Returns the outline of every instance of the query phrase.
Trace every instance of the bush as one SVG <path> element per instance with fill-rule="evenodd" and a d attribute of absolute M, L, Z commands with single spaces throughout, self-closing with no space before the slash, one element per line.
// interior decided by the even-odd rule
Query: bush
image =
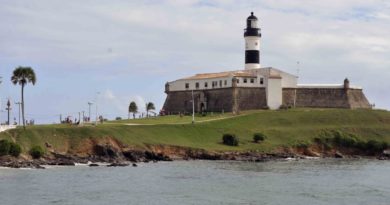
<path fill-rule="evenodd" d="M 387 148 L 387 143 L 385 142 L 381 142 L 374 140 L 370 140 L 366 142 L 365 148 L 369 151 L 378 152 L 382 151 Z"/>
<path fill-rule="evenodd" d="M 237 138 L 234 134 L 224 134 L 222 138 L 223 142 L 223 144 L 231 146 L 238 146 L 239 142 L 238 136 Z"/>
<path fill-rule="evenodd" d="M 253 140 L 256 144 L 257 143 L 260 141 L 264 141 L 266 139 L 266 135 L 262 133 L 255 133 L 253 136 Z"/>
<path fill-rule="evenodd" d="M 9 150 L 9 154 L 15 157 L 18 157 L 20 154 L 22 149 L 21 149 L 20 145 L 19 145 L 15 143 L 11 143 L 10 145 L 11 145 Z"/>
<path fill-rule="evenodd" d="M 344 147 L 355 147 L 359 144 L 359 140 L 358 139 L 355 135 L 351 134 L 344 133 L 340 131 L 334 131 L 334 135 L 333 140 L 335 144 Z"/>
<path fill-rule="evenodd" d="M 7 155 L 8 155 L 10 149 L 11 143 L 7 140 L 1 140 L 0 143 L 0 156 Z"/>
<path fill-rule="evenodd" d="M 42 147 L 38 146 L 33 146 L 35 147 L 32 147 L 30 151 L 30 155 L 35 159 L 38 159 L 42 157 L 44 153 L 44 151 Z"/>

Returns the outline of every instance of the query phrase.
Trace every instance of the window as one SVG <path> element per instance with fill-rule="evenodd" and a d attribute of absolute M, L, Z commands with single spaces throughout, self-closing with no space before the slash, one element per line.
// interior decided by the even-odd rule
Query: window
<path fill-rule="evenodd" d="M 250 80 L 250 83 L 254 83 L 254 79 L 252 77 Z"/>
<path fill-rule="evenodd" d="M 208 87 L 208 83 L 206 81 L 204 84 L 205 89 L 206 88 Z"/>
<path fill-rule="evenodd" d="M 199 90 L 199 82 L 196 82 L 195 86 L 197 90 L 198 88 Z"/>
<path fill-rule="evenodd" d="M 257 20 L 253 20 L 255 19 L 251 20 L 251 28 L 258 28 L 257 24 Z"/>
<path fill-rule="evenodd" d="M 189 83 L 185 83 L 185 88 L 188 89 L 189 87 Z"/>
<path fill-rule="evenodd" d="M 222 87 L 222 80 L 219 81 L 219 86 Z"/>
<path fill-rule="evenodd" d="M 227 84 L 227 80 L 225 80 L 224 83 L 225 87 Z"/>
<path fill-rule="evenodd" d="M 237 85 L 239 83 L 239 79 L 237 77 Z"/>
<path fill-rule="evenodd" d="M 262 78 L 260 78 L 260 84 L 264 84 L 264 79 Z"/>
<path fill-rule="evenodd" d="M 243 82 L 246 83 L 247 83 L 247 78 L 244 78 Z"/>

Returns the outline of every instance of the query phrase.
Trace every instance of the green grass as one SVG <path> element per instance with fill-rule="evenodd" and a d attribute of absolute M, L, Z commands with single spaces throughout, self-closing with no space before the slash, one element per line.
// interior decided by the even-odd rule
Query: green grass
<path fill-rule="evenodd" d="M 172 116 L 155 117 L 136 119 L 132 119 L 118 120 L 105 122 L 108 124 L 146 124 L 150 125 L 161 124 L 187 124 L 192 123 L 192 115 L 185 115 L 181 116 L 177 115 L 170 115 Z M 219 113 L 211 114 L 204 116 L 197 114 L 195 116 L 195 121 L 198 122 L 203 122 L 228 118 L 235 116 L 231 113 L 227 113 L 223 114 Z"/>
<path fill-rule="evenodd" d="M 332 109 L 293 109 L 285 111 L 271 111 L 267 110 L 246 112 L 241 115 L 232 117 L 232 114 L 219 115 L 204 117 L 204 122 L 192 125 L 190 116 L 181 117 L 175 116 L 169 116 L 150 119 L 145 119 L 114 121 L 96 127 L 90 126 L 78 127 L 66 125 L 49 125 L 28 127 L 26 131 L 21 128 L 0 133 L 0 139 L 4 138 L 11 139 L 19 143 L 26 150 L 35 144 L 43 146 L 46 141 L 57 149 L 65 151 L 75 149 L 82 145 L 83 140 L 105 137 L 113 137 L 126 144 L 137 147 L 144 147 L 148 145 L 173 145 L 219 151 L 220 150 L 235 150 L 239 151 L 254 150 L 269 152 L 280 147 L 309 143 L 324 130 L 338 130 L 355 134 L 365 140 L 373 139 L 390 143 L 390 112 L 378 110 L 354 110 Z M 240 140 L 240 146 L 236 147 L 226 146 L 221 143 L 223 133 L 229 133 L 236 134 Z M 268 138 L 262 143 L 253 143 L 253 135 L 257 132 L 264 133 Z M 127 123 L 143 124 L 145 125 L 126 125 Z M 197 120 L 203 119 L 197 116 Z"/>

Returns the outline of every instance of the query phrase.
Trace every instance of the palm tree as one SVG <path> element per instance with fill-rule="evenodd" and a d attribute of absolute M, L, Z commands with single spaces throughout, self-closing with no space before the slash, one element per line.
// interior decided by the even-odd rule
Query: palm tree
<path fill-rule="evenodd" d="M 24 88 L 28 83 L 32 83 L 34 86 L 36 82 L 36 76 L 34 70 L 30 67 L 24 67 L 20 66 L 16 68 L 15 69 L 11 78 L 11 80 L 14 85 L 18 84 L 21 85 L 21 102 L 22 112 L 23 126 L 25 130 L 25 112 L 24 94 Z"/>
<path fill-rule="evenodd" d="M 128 114 L 133 113 L 133 119 L 135 119 L 135 113 L 136 113 L 138 112 L 138 108 L 135 102 L 133 101 L 132 101 L 129 106 L 128 112 L 130 113 Z M 130 118 L 130 114 L 129 117 L 127 118 Z"/>
<path fill-rule="evenodd" d="M 154 105 L 152 102 L 148 102 L 146 105 L 147 117 L 150 116 L 148 114 L 150 110 L 155 110 L 155 106 Z"/>

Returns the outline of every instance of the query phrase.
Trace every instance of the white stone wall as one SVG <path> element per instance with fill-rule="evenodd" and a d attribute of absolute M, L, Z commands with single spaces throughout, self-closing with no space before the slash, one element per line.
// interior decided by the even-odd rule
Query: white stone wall
<path fill-rule="evenodd" d="M 297 82 L 298 78 L 295 76 L 282 72 L 280 75 L 281 75 L 282 79 L 282 85 L 281 83 L 282 88 L 295 88 L 297 86 Z"/>
<path fill-rule="evenodd" d="M 265 77 L 261 76 L 257 76 L 256 78 L 246 77 L 236 77 L 239 81 L 239 83 L 237 83 L 237 87 L 264 87 L 266 86 L 266 82 Z M 260 84 L 260 78 L 263 78 L 263 84 Z M 251 83 L 251 79 L 253 79 L 253 83 Z M 247 80 L 245 84 L 245 79 Z"/>
<path fill-rule="evenodd" d="M 232 77 L 226 77 L 222 78 L 218 78 L 200 79 L 196 79 L 184 80 L 186 79 L 174 81 L 169 83 L 169 90 L 172 91 L 176 91 L 195 90 L 199 90 L 214 89 L 232 87 Z M 186 88 L 184 84 L 189 83 L 189 88 Z M 217 85 L 213 87 L 213 81 L 218 83 L 217 84 Z M 196 83 L 199 83 L 199 88 L 196 88 Z M 208 86 L 206 88 L 205 85 L 206 81 Z M 222 86 L 220 86 L 220 81 L 222 81 Z M 226 84 L 225 86 L 225 82 L 226 80 Z"/>
<path fill-rule="evenodd" d="M 267 87 L 266 91 L 267 97 L 267 104 L 270 109 L 279 109 L 279 108 L 282 104 L 282 79 L 276 78 L 268 78 L 267 83 Z"/>

